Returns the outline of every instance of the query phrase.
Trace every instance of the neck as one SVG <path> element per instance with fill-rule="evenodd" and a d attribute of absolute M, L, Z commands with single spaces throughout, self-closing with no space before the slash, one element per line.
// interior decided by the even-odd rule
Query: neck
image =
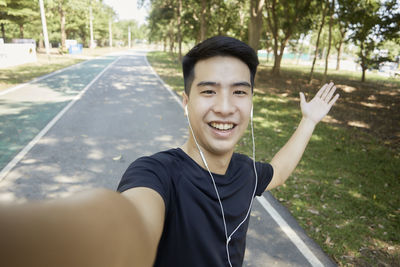
<path fill-rule="evenodd" d="M 209 151 L 201 147 L 200 147 L 202 151 L 207 162 L 207 164 L 211 172 L 214 173 L 223 175 L 225 174 L 230 163 L 231 158 L 234 150 L 221 154 L 216 154 Z M 181 148 L 184 152 L 190 156 L 195 162 L 205 169 L 207 169 L 201 157 L 198 149 L 195 143 L 188 140 Z"/>

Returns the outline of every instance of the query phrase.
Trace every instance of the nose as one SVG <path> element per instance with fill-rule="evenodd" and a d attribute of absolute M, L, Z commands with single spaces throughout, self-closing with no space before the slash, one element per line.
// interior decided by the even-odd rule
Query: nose
<path fill-rule="evenodd" d="M 229 90 L 222 90 L 225 91 L 225 92 L 221 92 L 217 98 L 215 98 L 215 101 L 213 109 L 215 113 L 225 116 L 229 115 L 233 113 L 234 113 L 236 108 L 233 100 L 231 95 L 227 91 Z"/>

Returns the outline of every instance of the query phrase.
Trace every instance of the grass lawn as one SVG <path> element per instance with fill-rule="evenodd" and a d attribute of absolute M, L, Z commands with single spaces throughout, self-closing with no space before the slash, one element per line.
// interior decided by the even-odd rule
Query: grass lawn
<path fill-rule="evenodd" d="M 341 97 L 326 118 L 317 127 L 300 164 L 285 184 L 271 192 L 281 203 L 287 207 L 305 230 L 340 266 L 400 266 L 400 138 L 400 81 L 369 74 L 365 83 L 359 83 L 360 74 L 343 71 L 330 71 L 328 78 L 336 83 Z M 299 106 L 299 92 L 304 91 L 309 97 L 314 96 L 320 85 L 322 71 L 317 68 L 312 85 L 307 84 L 309 67 L 292 65 L 282 66 L 281 77 L 270 75 L 271 66 L 265 62 L 261 63 L 256 79 L 254 115 L 257 160 L 270 161 L 273 156 L 288 139 L 301 119 L 301 112 Z M 160 52 L 153 52 L 148 54 L 149 61 L 163 80 L 175 90 L 179 92 L 183 91 L 183 82 L 180 65 L 175 56 Z M 251 138 L 248 132 L 238 144 L 236 150 L 251 155 Z"/>
<path fill-rule="evenodd" d="M 43 53 L 37 53 L 37 62 L 24 64 L 3 69 L 0 69 L 0 91 L 17 85 L 21 83 L 27 82 L 33 79 L 69 66 L 91 58 L 103 55 L 121 50 L 125 50 L 127 48 L 98 48 L 92 49 L 84 48 L 82 55 L 59 55 L 57 49 L 53 49 L 49 57 Z"/>

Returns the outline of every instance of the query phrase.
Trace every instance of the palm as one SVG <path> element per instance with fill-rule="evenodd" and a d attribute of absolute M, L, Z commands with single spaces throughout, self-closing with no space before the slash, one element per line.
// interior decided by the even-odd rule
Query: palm
<path fill-rule="evenodd" d="M 329 111 L 340 95 L 336 94 L 333 98 L 334 91 L 335 93 L 336 88 L 333 83 L 325 84 L 318 92 L 315 96 L 310 102 L 306 102 L 304 94 L 300 93 L 301 104 L 300 102 L 303 117 L 310 119 L 314 122 L 317 123 L 322 120 Z"/>

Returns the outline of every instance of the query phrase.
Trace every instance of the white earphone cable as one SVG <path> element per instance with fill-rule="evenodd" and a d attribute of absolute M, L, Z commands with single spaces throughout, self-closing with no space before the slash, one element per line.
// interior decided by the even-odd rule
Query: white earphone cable
<path fill-rule="evenodd" d="M 255 185 L 249 208 L 245 217 L 239 224 L 232 232 L 228 237 L 228 235 L 226 223 L 223 206 L 214 178 L 208 166 L 207 162 L 203 153 L 199 145 L 195 136 L 190 122 L 188 110 L 186 104 L 185 109 L 189 126 L 194 140 L 199 152 L 201 158 L 204 164 L 207 169 L 210 176 L 217 196 L 221 211 L 223 222 L 226 241 L 226 249 L 228 262 L 230 267 L 233 267 L 230 260 L 229 247 L 229 243 L 233 235 L 247 219 L 250 213 L 254 198 L 258 182 L 258 177 L 256 169 L 255 160 L 255 144 L 253 126 L 253 106 L 251 109 L 251 117 L 250 115 L 251 123 L 252 144 L 253 152 L 253 165 L 255 176 Z"/>

